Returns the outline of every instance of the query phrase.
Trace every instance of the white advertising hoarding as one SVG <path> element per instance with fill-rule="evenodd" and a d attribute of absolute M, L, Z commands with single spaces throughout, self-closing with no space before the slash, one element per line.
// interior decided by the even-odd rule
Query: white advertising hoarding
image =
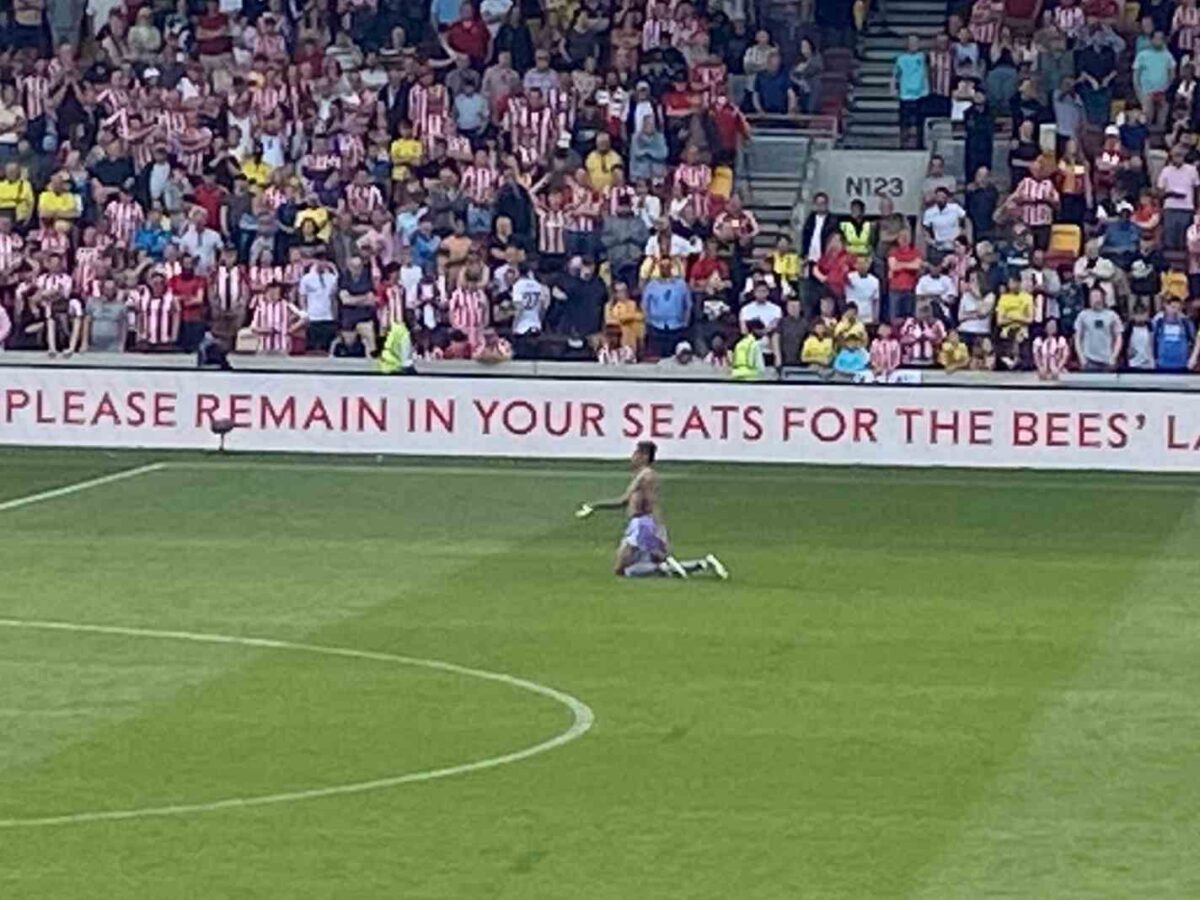
<path fill-rule="evenodd" d="M 236 427 L 228 445 L 235 450 L 397 454 L 589 457 L 625 457 L 634 440 L 655 439 L 666 459 L 866 464 L 1200 471 L 1200 395 L 1188 393 L 865 386 L 760 385 L 527 379 L 396 377 L 6 367 L 0 371 L 0 443 L 29 445 L 204 449 L 216 446 L 212 421 L 230 419 Z"/>

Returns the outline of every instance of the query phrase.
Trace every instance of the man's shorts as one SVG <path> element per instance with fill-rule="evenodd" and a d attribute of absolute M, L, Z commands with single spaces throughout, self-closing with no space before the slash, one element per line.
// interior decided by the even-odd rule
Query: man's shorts
<path fill-rule="evenodd" d="M 621 546 L 633 548 L 636 552 L 639 560 L 659 561 L 666 556 L 668 547 L 666 530 L 650 515 L 640 515 L 630 519 L 623 535 Z"/>

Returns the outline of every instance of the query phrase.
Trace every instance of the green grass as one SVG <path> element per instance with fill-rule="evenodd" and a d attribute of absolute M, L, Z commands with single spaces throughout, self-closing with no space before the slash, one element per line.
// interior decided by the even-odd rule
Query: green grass
<path fill-rule="evenodd" d="M 574 694 L 596 711 L 596 727 L 576 742 L 510 766 L 370 793 L 184 816 L 0 831 L 0 898 L 478 898 L 614 900 L 673 898 L 1194 898 L 1200 896 L 1200 557 L 1200 492 L 1188 478 L 1094 474 L 663 466 L 667 522 L 680 552 L 718 550 L 735 574 L 731 583 L 621 582 L 608 574 L 620 518 L 572 519 L 575 503 L 622 489 L 620 465 L 571 463 L 422 465 L 173 454 L 168 469 L 0 513 L 0 616 L 254 636 L 444 660 L 532 679 Z M 533 745 L 570 725 L 565 707 L 503 685 L 385 663 L 238 646 L 0 628 L 0 820 L 189 803 L 299 790 L 454 765 Z M 162 455 L 18 450 L 0 452 L 0 502 L 138 465 Z"/>

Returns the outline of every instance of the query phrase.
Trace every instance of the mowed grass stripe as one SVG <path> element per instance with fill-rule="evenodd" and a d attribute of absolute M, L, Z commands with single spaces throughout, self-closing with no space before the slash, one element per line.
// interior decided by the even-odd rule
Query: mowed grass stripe
<path fill-rule="evenodd" d="M 994 896 L 998 884 L 1010 896 L 1072 898 L 1195 898 L 1200 892 L 1200 778 L 1200 709 L 1195 702 L 1200 693 L 1200 621 L 1195 612 L 1195 588 L 1200 572 L 1194 549 L 1200 539 L 1200 506 L 1193 506 L 1129 585 L 1080 668 L 1068 683 L 1050 690 L 1020 749 L 964 822 L 962 830 L 911 896 L 918 898 Z M 1173 569 L 1175 578 L 1164 578 L 1163 568 Z M 1137 688 L 1115 688 L 1122 679 Z"/>

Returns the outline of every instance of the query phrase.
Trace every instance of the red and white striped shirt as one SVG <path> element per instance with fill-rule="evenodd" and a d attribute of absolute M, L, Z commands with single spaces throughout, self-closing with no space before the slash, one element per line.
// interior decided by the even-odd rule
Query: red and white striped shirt
<path fill-rule="evenodd" d="M 1059 202 L 1059 194 L 1051 178 L 1037 179 L 1028 175 L 1018 185 L 1012 197 L 1017 204 L 1021 221 L 1030 226 L 1045 226 L 1053 223 L 1055 210 Z"/>
<path fill-rule="evenodd" d="M 164 278 L 169 281 L 172 278 L 182 273 L 182 262 L 179 260 L 163 260 L 154 266 L 154 270 L 162 273 Z"/>
<path fill-rule="evenodd" d="M 187 122 L 184 113 L 177 111 L 161 110 L 156 117 L 156 123 L 164 128 L 168 141 L 175 139 L 184 132 L 187 126 Z"/>
<path fill-rule="evenodd" d="M 109 224 L 111 233 L 115 241 L 119 244 L 127 247 L 132 245 L 135 234 L 140 224 L 144 221 L 145 215 L 141 205 L 131 198 L 127 200 L 114 200 L 105 207 L 104 214 Z"/>
<path fill-rule="evenodd" d="M 37 240 L 42 250 L 64 256 L 68 254 L 71 248 L 70 234 L 62 233 L 53 228 L 43 227 L 32 233 L 30 237 Z"/>
<path fill-rule="evenodd" d="M 673 22 L 668 19 L 649 17 L 643 25 L 641 46 L 643 53 L 659 48 L 662 44 L 664 34 L 670 33 L 673 29 Z"/>
<path fill-rule="evenodd" d="M 488 206 L 493 201 L 500 178 L 500 174 L 496 169 L 489 166 L 482 167 L 473 165 L 466 168 L 463 172 L 461 182 L 463 191 L 474 205 L 481 206 Z"/>
<path fill-rule="evenodd" d="M 1032 349 L 1035 365 L 1038 371 L 1056 376 L 1065 369 L 1070 355 L 1070 344 L 1061 334 L 1053 337 L 1038 337 L 1033 342 Z"/>
<path fill-rule="evenodd" d="M 276 84 L 265 84 L 254 87 L 250 90 L 250 100 L 251 106 L 256 114 L 261 117 L 267 117 L 288 103 L 290 93 L 287 86 L 275 83 Z"/>
<path fill-rule="evenodd" d="M 546 106 L 552 110 L 557 120 L 559 129 L 568 131 L 572 129 L 575 121 L 577 106 L 577 96 L 573 89 L 553 88 L 546 93 Z"/>
<path fill-rule="evenodd" d="M 634 208 L 634 203 L 636 196 L 636 189 L 628 185 L 621 186 L 612 186 L 609 190 L 605 199 L 606 208 L 609 215 L 616 215 L 623 199 L 628 204 L 631 210 Z"/>
<path fill-rule="evenodd" d="M 261 201 L 272 211 L 276 210 L 286 202 L 287 198 L 286 192 L 282 188 L 274 184 L 270 184 L 264 189 L 261 195 Z"/>
<path fill-rule="evenodd" d="M 14 269 L 23 259 L 24 240 L 17 233 L 0 234 L 0 270 L 7 271 Z"/>
<path fill-rule="evenodd" d="M 100 107 L 107 109 L 110 114 L 114 114 L 129 109 L 132 103 L 130 92 L 127 90 L 109 86 L 98 95 L 97 102 Z"/>
<path fill-rule="evenodd" d="M 950 96 L 952 90 L 953 62 L 951 51 L 947 50 L 931 50 L 927 52 L 927 58 L 930 82 L 930 90 L 933 95 L 944 97 Z"/>
<path fill-rule="evenodd" d="M 576 232 L 588 232 L 593 230 L 597 227 L 601 206 L 601 199 L 599 194 L 594 191 L 576 185 L 571 191 L 570 206 L 570 215 L 567 222 L 567 229 Z"/>
<path fill-rule="evenodd" d="M 945 329 L 941 321 L 934 319 L 923 322 L 914 318 L 906 319 L 901 330 L 901 343 L 903 347 L 903 360 L 905 364 L 916 365 L 931 365 L 936 357 L 940 345 L 945 337 Z"/>
<path fill-rule="evenodd" d="M 616 348 L 612 348 L 605 344 L 597 352 L 597 362 L 603 365 L 620 365 L 636 363 L 636 355 L 633 349 L 626 345 L 620 345 Z"/>
<path fill-rule="evenodd" d="M 511 102 L 505 118 L 514 148 L 527 154 L 533 153 L 535 160 L 549 153 L 559 135 L 559 129 L 556 114 L 550 108 L 544 106 L 536 111 L 525 104 L 515 104 Z"/>
<path fill-rule="evenodd" d="M 168 345 L 174 342 L 178 333 L 179 313 L 179 304 L 177 298 L 169 291 L 158 297 L 153 296 L 148 288 L 143 287 L 135 290 L 129 301 L 135 312 L 135 329 L 140 340 L 151 345 Z"/>
<path fill-rule="evenodd" d="M 382 283 L 377 288 L 377 303 L 381 327 L 385 329 L 395 322 L 403 320 L 404 313 L 408 305 L 407 293 L 403 285 L 396 283 Z"/>
<path fill-rule="evenodd" d="M 567 213 L 563 210 L 551 210 L 547 208 L 538 208 L 538 250 L 541 254 L 562 255 L 566 253 L 565 234 L 567 223 Z"/>
<path fill-rule="evenodd" d="M 41 75 L 34 74 L 18 77 L 17 83 L 27 119 L 32 120 L 46 114 L 50 92 L 50 79 Z"/>
<path fill-rule="evenodd" d="M 209 293 L 214 311 L 228 313 L 247 306 L 250 294 L 250 286 L 245 270 L 240 266 L 232 266 L 219 265 L 211 276 L 211 289 Z"/>
<path fill-rule="evenodd" d="M 72 277 L 64 271 L 56 274 L 44 273 L 37 275 L 33 282 L 35 294 L 46 294 L 63 299 L 71 297 L 73 284 Z"/>
<path fill-rule="evenodd" d="M 979 43 L 989 45 L 997 41 L 1001 24 L 1003 20 L 1005 7 L 1004 0 L 976 0 L 971 9 L 969 26 L 973 39 Z"/>
<path fill-rule="evenodd" d="M 712 182 L 712 171 L 710 167 L 701 163 L 693 164 L 681 163 L 675 170 L 673 177 L 673 183 L 684 185 L 690 192 L 707 193 Z"/>
<path fill-rule="evenodd" d="M 1057 28 L 1069 39 L 1074 39 L 1082 29 L 1087 20 L 1082 7 L 1078 6 L 1067 7 L 1059 6 L 1053 12 L 1053 20 Z"/>
<path fill-rule="evenodd" d="M 352 184 L 346 187 L 345 192 L 346 205 L 352 216 L 357 219 L 367 219 L 373 210 L 383 208 L 384 202 L 382 195 L 375 184 L 360 185 Z"/>
<path fill-rule="evenodd" d="M 690 76 L 691 83 L 699 87 L 703 97 L 708 102 L 714 102 L 717 98 L 726 96 L 727 71 L 725 65 L 719 62 L 702 62 L 693 67 Z"/>
<path fill-rule="evenodd" d="M 415 136 L 422 137 L 431 132 L 444 133 L 444 121 L 449 115 L 449 105 L 448 96 L 444 85 L 436 83 L 427 87 L 421 84 L 414 85 L 410 90 L 409 99 L 409 118 L 413 125 Z"/>
<path fill-rule="evenodd" d="M 346 165 L 352 168 L 359 166 L 365 158 L 365 146 L 361 136 L 353 134 L 341 133 L 336 136 L 337 149 L 342 159 Z"/>
<path fill-rule="evenodd" d="M 269 285 L 284 283 L 284 274 L 281 266 L 269 265 L 256 265 L 249 266 L 248 273 L 248 282 L 251 292 L 256 295 L 264 292 Z"/>
<path fill-rule="evenodd" d="M 283 298 L 274 299 L 260 298 L 255 307 L 250 327 L 259 335 L 259 353 L 286 353 L 290 348 L 290 329 L 301 316 L 300 312 Z"/>
<path fill-rule="evenodd" d="M 303 176 L 312 183 L 321 182 L 333 171 L 339 167 L 341 160 L 339 156 L 333 153 L 319 154 L 311 153 L 304 156 L 300 163 L 300 170 Z"/>
<path fill-rule="evenodd" d="M 99 280 L 99 271 L 103 252 L 103 248 L 96 246 L 77 248 L 74 271 L 74 286 L 78 296 L 85 297 L 93 296 Z"/>
<path fill-rule="evenodd" d="M 894 338 L 877 338 L 872 343 L 870 349 L 870 365 L 874 372 L 888 374 L 899 368 L 902 358 L 902 350 L 900 342 Z"/>
<path fill-rule="evenodd" d="M 481 288 L 458 287 L 450 296 L 448 308 L 450 324 L 454 328 L 464 332 L 473 348 L 478 344 L 481 331 L 487 325 L 489 317 L 489 304 L 487 292 Z"/>
<path fill-rule="evenodd" d="M 1176 36 L 1180 50 L 1189 54 L 1194 51 L 1200 41 L 1200 7 L 1192 6 L 1180 6 L 1175 11 L 1171 25 L 1172 35 Z"/>

